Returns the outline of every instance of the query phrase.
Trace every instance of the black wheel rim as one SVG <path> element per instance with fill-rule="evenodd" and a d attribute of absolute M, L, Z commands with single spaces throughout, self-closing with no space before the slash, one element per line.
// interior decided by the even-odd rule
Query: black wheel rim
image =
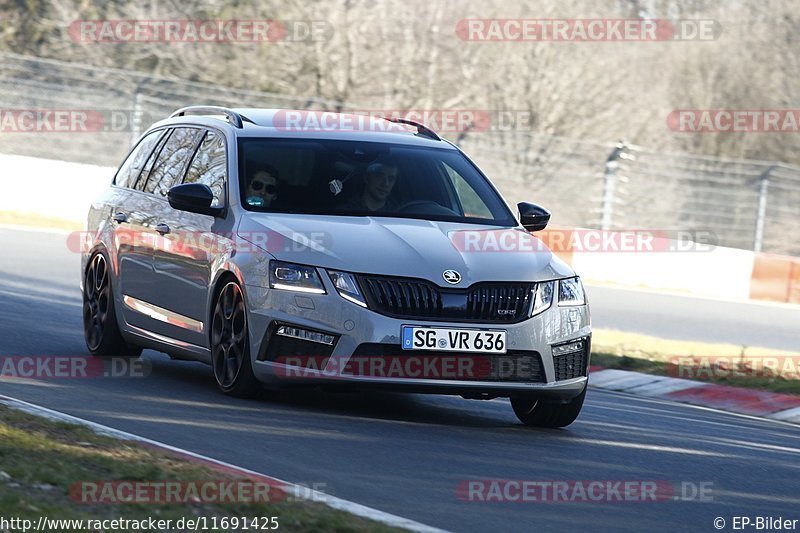
<path fill-rule="evenodd" d="M 99 348 L 102 342 L 108 318 L 109 304 L 111 298 L 108 271 L 105 258 L 99 254 L 93 257 L 87 270 L 84 282 L 84 300 L 83 311 L 85 336 L 88 347 L 93 351 Z"/>
<path fill-rule="evenodd" d="M 223 287 L 217 299 L 212 320 L 212 336 L 211 340 L 213 369 L 218 384 L 224 389 L 228 389 L 233 386 L 241 369 L 246 351 L 247 327 L 244 300 L 240 287 L 235 282 L 230 282 Z"/>

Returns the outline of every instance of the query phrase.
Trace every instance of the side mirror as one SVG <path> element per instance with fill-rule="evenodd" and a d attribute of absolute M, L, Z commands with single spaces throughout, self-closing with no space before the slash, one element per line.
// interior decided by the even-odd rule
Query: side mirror
<path fill-rule="evenodd" d="M 212 207 L 213 197 L 213 193 L 207 185 L 199 183 L 187 183 L 171 187 L 168 192 L 168 199 L 170 206 L 175 209 L 190 212 L 214 216 L 220 216 L 225 208 L 219 207 Z"/>
<path fill-rule="evenodd" d="M 536 204 L 525 202 L 520 202 L 518 205 L 519 214 L 521 223 L 525 229 L 531 232 L 540 231 L 546 228 L 550 220 L 551 214 L 548 210 Z"/>

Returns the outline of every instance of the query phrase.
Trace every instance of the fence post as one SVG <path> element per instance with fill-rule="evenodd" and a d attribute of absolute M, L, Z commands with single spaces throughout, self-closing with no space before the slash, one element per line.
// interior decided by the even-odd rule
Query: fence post
<path fill-rule="evenodd" d="M 616 193 L 617 171 L 619 167 L 619 160 L 624 157 L 624 151 L 626 147 L 624 141 L 619 141 L 615 146 L 613 150 L 608 157 L 605 166 L 603 181 L 603 190 L 601 210 L 601 230 L 611 230 L 614 211 L 614 205 Z"/>
<path fill-rule="evenodd" d="M 760 175 L 760 185 L 759 198 L 756 221 L 755 234 L 753 248 L 756 252 L 762 252 L 764 231 L 766 215 L 766 210 L 768 193 L 769 179 L 771 172 L 775 169 L 776 165 L 772 164 Z"/>

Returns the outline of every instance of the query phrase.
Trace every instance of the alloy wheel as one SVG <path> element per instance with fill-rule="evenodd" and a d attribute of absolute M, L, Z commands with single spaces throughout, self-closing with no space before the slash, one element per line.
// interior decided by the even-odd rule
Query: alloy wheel
<path fill-rule="evenodd" d="M 246 355 L 247 325 L 244 301 L 241 289 L 236 282 L 229 282 L 222 288 L 217 299 L 212 321 L 212 336 L 211 340 L 213 368 L 216 380 L 223 390 L 229 389 L 234 386 Z"/>
<path fill-rule="evenodd" d="M 109 302 L 111 297 L 107 264 L 103 255 L 97 253 L 92 260 L 86 272 L 84 283 L 84 303 L 83 307 L 85 336 L 89 350 L 97 350 L 101 345 L 106 328 L 106 324 L 109 317 Z"/>

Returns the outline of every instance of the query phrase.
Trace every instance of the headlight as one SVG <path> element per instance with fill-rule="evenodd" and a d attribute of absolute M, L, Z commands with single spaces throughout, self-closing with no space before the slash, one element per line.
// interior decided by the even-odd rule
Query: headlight
<path fill-rule="evenodd" d="M 317 268 L 272 260 L 270 263 L 269 279 L 271 288 L 318 294 L 324 294 L 326 293 L 316 269 Z"/>
<path fill-rule="evenodd" d="M 554 281 L 547 281 L 545 282 L 541 282 L 536 285 L 533 309 L 531 316 L 534 316 L 546 310 L 551 306 L 554 290 Z"/>
<path fill-rule="evenodd" d="M 366 308 L 367 305 L 360 291 L 359 286 L 353 274 L 346 272 L 328 270 L 328 273 L 337 291 L 343 298 L 356 304 Z"/>
<path fill-rule="evenodd" d="M 578 306 L 586 304 L 584 289 L 579 277 L 572 278 L 559 280 L 559 289 L 558 306 Z"/>

